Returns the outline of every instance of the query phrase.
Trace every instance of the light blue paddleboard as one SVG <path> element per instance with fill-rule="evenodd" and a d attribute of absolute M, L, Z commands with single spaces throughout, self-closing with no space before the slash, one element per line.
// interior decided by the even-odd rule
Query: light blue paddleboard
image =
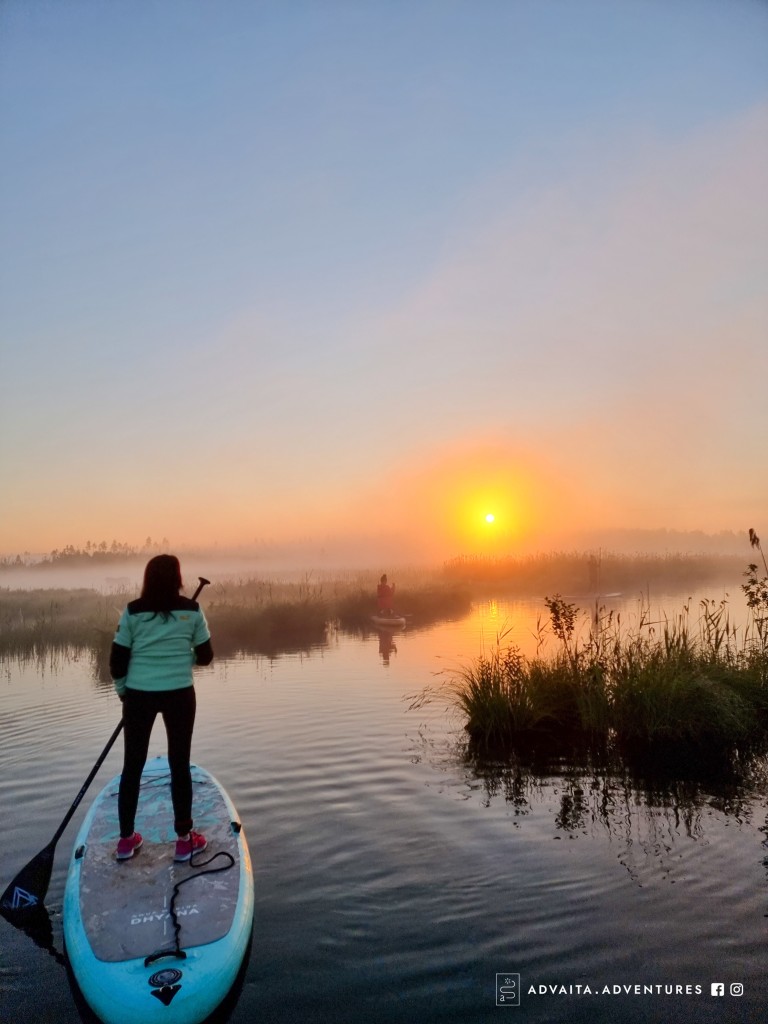
<path fill-rule="evenodd" d="M 143 773 L 136 826 L 145 841 L 133 858 L 122 862 L 115 859 L 118 830 L 117 798 L 120 776 L 113 779 L 95 799 L 76 838 L 65 889 L 63 915 L 66 950 L 76 982 L 90 1007 L 107 1024 L 200 1024 L 222 1002 L 234 984 L 250 940 L 254 903 L 253 873 L 247 843 L 232 802 L 218 781 L 200 766 L 192 766 L 194 828 L 206 836 L 209 848 L 193 857 L 193 864 L 174 862 L 175 842 L 168 761 L 163 757 L 148 760 Z M 163 951 L 173 954 L 178 944 L 170 909 L 175 885 L 188 877 L 175 898 L 176 919 L 180 927 L 178 945 L 185 955 L 182 959 L 173 955 L 146 962 L 147 958 Z M 204 863 L 220 852 L 230 855 L 214 858 L 207 867 Z M 216 873 L 202 874 L 218 867 L 228 868 Z"/>

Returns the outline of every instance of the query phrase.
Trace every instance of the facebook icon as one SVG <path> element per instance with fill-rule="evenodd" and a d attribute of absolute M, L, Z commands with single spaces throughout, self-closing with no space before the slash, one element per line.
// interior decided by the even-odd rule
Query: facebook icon
<path fill-rule="evenodd" d="M 725 996 L 725 985 L 722 983 L 711 983 L 711 996 Z"/>

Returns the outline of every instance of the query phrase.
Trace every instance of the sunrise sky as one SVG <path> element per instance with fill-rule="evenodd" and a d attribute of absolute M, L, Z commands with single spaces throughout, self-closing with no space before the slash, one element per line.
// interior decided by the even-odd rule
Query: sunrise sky
<path fill-rule="evenodd" d="M 334 538 L 434 555 L 550 547 L 577 532 L 617 528 L 768 531 L 768 202 L 768 5 L 758 0 L 163 0 L 4 0 L 0 6 L 0 554 L 163 535 L 176 545 Z"/>

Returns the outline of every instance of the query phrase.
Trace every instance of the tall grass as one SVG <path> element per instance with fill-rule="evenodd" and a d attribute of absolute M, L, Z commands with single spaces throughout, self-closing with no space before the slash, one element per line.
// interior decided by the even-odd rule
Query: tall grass
<path fill-rule="evenodd" d="M 215 586 L 205 608 L 217 655 L 226 657 L 236 654 L 263 654 L 271 656 L 281 653 L 309 650 L 326 642 L 329 620 L 329 605 L 321 584 L 306 578 L 298 583 L 282 583 L 260 580 L 248 580 Z"/>
<path fill-rule="evenodd" d="M 329 631 L 338 628 L 356 631 L 371 627 L 370 617 L 376 608 L 375 576 L 357 574 L 351 578 L 316 580 L 309 574 L 298 583 L 249 578 L 216 583 L 204 592 L 202 602 L 211 630 L 215 652 L 220 657 L 248 654 L 274 655 L 309 650 L 326 643 Z M 90 650 L 98 660 L 100 676 L 104 674 L 109 647 L 123 606 L 137 594 L 122 591 L 105 596 L 94 590 L 12 590 L 0 588 L 0 658 L 40 659 L 71 650 Z M 397 592 L 397 610 L 407 616 L 410 625 L 418 626 L 465 614 L 471 608 L 469 595 L 458 587 L 431 582 L 419 583 L 413 580 Z"/>
<path fill-rule="evenodd" d="M 471 589 L 475 593 L 505 593 L 529 596 L 555 592 L 577 594 L 605 594 L 651 588 L 657 591 L 665 587 L 675 592 L 733 579 L 743 564 L 732 555 L 667 553 L 663 554 L 621 554 L 608 551 L 584 552 L 561 551 L 520 556 L 492 557 L 458 557 L 444 564 L 443 573 L 445 580 Z"/>
<path fill-rule="evenodd" d="M 101 650 L 107 637 L 110 643 L 118 620 L 123 595 L 102 595 L 95 590 L 84 589 L 70 589 L 16 590 L 0 589 L 0 657 L 10 657 L 25 660 L 43 660 L 50 656 L 83 649 Z"/>
<path fill-rule="evenodd" d="M 471 610 L 471 598 L 466 590 L 455 585 L 433 584 L 420 585 L 416 584 L 397 589 L 396 602 L 397 613 L 405 616 L 411 625 L 425 625 L 462 616 Z M 356 630 L 371 628 L 371 616 L 376 610 L 375 591 L 359 588 L 338 594 L 334 606 L 334 613 L 342 628 Z"/>
<path fill-rule="evenodd" d="M 458 671 L 451 672 L 440 687 L 428 687 L 414 698 L 412 708 L 437 700 L 459 709 L 473 742 L 486 747 L 574 741 L 575 736 L 592 749 L 658 749 L 676 746 L 713 751 L 748 747 L 768 740 L 768 655 L 765 633 L 755 613 L 741 632 L 731 625 L 726 602 L 701 601 L 695 623 L 687 606 L 671 620 L 652 621 L 647 608 L 642 609 L 639 625 L 630 630 L 623 629 L 619 616 L 597 605 L 589 616 L 557 595 L 546 599 L 550 620 L 541 630 L 539 654 L 529 659 L 499 636 L 495 648 Z M 557 645 L 547 654 L 544 634 Z"/>

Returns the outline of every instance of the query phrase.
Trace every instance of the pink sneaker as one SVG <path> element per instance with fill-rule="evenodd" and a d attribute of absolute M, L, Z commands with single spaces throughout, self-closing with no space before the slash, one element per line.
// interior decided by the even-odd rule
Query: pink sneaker
<path fill-rule="evenodd" d="M 190 860 L 191 856 L 206 849 L 207 845 L 207 841 L 204 836 L 191 830 L 186 838 L 178 838 L 176 842 L 175 855 L 174 860 L 177 862 L 184 862 Z"/>
<path fill-rule="evenodd" d="M 134 854 L 142 845 L 143 841 L 142 837 L 139 833 L 135 832 L 130 837 L 124 838 L 121 837 L 118 842 L 115 857 L 119 860 L 123 860 L 130 859 Z"/>

